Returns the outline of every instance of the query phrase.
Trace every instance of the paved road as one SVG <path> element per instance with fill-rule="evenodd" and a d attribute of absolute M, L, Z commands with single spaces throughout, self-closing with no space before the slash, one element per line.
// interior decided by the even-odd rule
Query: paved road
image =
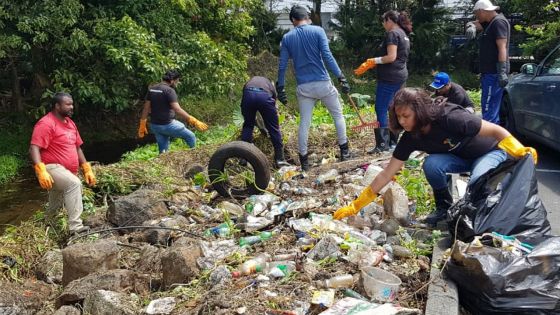
<path fill-rule="evenodd" d="M 560 152 L 538 144 L 529 142 L 528 144 L 531 145 L 537 149 L 539 156 L 539 160 L 537 166 L 537 174 L 539 194 L 544 203 L 548 213 L 548 220 L 550 221 L 552 228 L 553 235 L 560 235 Z"/>

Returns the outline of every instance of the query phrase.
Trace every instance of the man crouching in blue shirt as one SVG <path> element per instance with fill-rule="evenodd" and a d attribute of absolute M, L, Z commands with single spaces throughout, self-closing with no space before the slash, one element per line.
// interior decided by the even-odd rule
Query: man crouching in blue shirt
<path fill-rule="evenodd" d="M 308 134 L 312 118 L 313 109 L 318 99 L 325 105 L 334 121 L 341 153 L 340 160 L 344 161 L 354 157 L 349 148 L 348 139 L 346 133 L 346 126 L 338 96 L 338 91 L 333 85 L 326 68 L 325 63 L 338 79 L 343 93 L 349 93 L 350 87 L 339 67 L 330 50 L 326 34 L 321 27 L 309 25 L 309 14 L 306 8 L 299 6 L 293 6 L 290 12 L 290 19 L 294 26 L 292 30 L 284 35 L 281 44 L 277 86 L 278 98 L 283 104 L 287 104 L 287 97 L 284 86 L 286 69 L 290 58 L 292 59 L 297 83 L 297 89 L 296 93 L 299 105 L 300 121 L 298 135 L 298 146 L 301 168 L 305 171 L 309 170 L 308 153 Z"/>

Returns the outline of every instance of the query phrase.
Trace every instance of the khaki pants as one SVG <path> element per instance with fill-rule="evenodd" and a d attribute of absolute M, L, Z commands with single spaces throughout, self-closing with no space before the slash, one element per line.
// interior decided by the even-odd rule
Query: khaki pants
<path fill-rule="evenodd" d="M 82 186 L 81 181 L 78 177 L 63 166 L 59 164 L 47 164 L 46 168 L 48 172 L 54 180 L 53 187 L 49 192 L 49 202 L 45 216 L 48 221 L 52 220 L 56 215 L 59 209 L 63 207 L 65 208 L 68 214 L 68 221 L 69 231 L 72 232 L 77 230 L 83 226 L 80 216 L 83 210 L 82 197 Z"/>

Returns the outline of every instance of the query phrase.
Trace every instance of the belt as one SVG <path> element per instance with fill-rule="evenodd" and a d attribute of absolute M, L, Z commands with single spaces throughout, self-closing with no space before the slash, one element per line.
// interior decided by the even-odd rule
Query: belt
<path fill-rule="evenodd" d="M 246 90 L 254 92 L 267 93 L 269 93 L 263 89 L 264 88 L 254 87 L 245 87 L 245 91 Z"/>

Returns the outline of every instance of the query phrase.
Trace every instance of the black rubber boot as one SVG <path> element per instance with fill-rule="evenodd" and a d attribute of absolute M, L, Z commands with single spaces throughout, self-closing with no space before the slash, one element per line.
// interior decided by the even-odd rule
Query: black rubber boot
<path fill-rule="evenodd" d="M 278 169 L 285 166 L 289 166 L 290 165 L 285 159 L 283 148 L 284 147 L 278 147 L 280 148 L 275 148 L 275 158 L 274 156 L 275 161 L 275 165 Z"/>
<path fill-rule="evenodd" d="M 394 133 L 391 131 L 389 131 L 390 135 L 390 142 L 389 144 L 390 150 L 394 150 L 397 144 L 399 136 L 399 134 Z"/>
<path fill-rule="evenodd" d="M 350 151 L 348 142 L 345 143 L 338 146 L 340 146 L 340 161 L 344 161 L 349 160 L 355 157 L 355 154 Z"/>
<path fill-rule="evenodd" d="M 390 133 L 388 128 L 377 128 L 375 129 L 374 129 L 376 145 L 373 149 L 367 151 L 368 154 L 377 154 L 383 152 L 385 152 L 389 150 L 390 137 Z"/>
<path fill-rule="evenodd" d="M 309 164 L 308 158 L 308 154 L 303 155 L 299 154 L 300 163 L 302 171 L 308 171 L 310 167 Z"/>
<path fill-rule="evenodd" d="M 425 221 L 429 226 L 435 227 L 439 221 L 443 220 L 447 218 L 447 211 L 451 206 L 453 202 L 453 199 L 450 192 L 448 187 L 438 190 L 434 190 L 434 197 L 436 205 L 436 211 L 432 213 L 426 217 Z"/>

